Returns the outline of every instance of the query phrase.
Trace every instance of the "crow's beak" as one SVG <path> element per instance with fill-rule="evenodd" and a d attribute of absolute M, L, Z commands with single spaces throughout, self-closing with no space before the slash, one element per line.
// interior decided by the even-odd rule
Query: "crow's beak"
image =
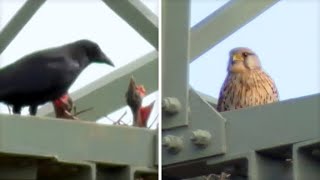
<path fill-rule="evenodd" d="M 110 60 L 111 59 L 105 56 L 104 61 L 105 59 L 106 64 L 111 65 L 109 66 L 115 67 L 114 63 Z"/>
<path fill-rule="evenodd" d="M 111 60 L 110 59 L 106 59 L 106 63 L 111 66 L 114 67 L 115 67 L 115 66 Z"/>
<path fill-rule="evenodd" d="M 114 63 L 109 59 L 111 58 L 109 58 L 103 53 L 101 53 L 99 60 L 99 62 L 108 64 L 109 65 L 113 67 L 115 67 Z"/>

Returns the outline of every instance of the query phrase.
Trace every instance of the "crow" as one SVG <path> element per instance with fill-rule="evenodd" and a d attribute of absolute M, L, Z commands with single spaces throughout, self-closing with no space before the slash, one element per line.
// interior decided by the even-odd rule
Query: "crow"
<path fill-rule="evenodd" d="M 38 106 L 47 102 L 55 100 L 59 98 L 67 92 L 69 88 L 83 70 L 92 62 L 99 63 L 103 63 L 114 66 L 113 62 L 103 53 L 98 44 L 89 40 L 84 39 L 60 46 L 34 52 L 5 67 L 0 70 L 0 102 L 13 106 L 13 113 L 20 114 L 22 106 L 29 106 L 30 115 L 36 115 Z"/>

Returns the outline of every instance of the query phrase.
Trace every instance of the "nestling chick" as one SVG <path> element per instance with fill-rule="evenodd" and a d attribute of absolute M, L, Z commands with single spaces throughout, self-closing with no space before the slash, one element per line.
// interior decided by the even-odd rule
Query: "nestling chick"
<path fill-rule="evenodd" d="M 54 107 L 55 115 L 56 113 L 56 118 L 69 119 L 76 120 L 80 120 L 77 117 L 72 114 L 72 111 L 74 107 L 73 105 L 73 101 L 72 100 L 68 94 L 66 94 L 61 97 L 57 99 L 52 102 Z"/>
<path fill-rule="evenodd" d="M 142 100 L 146 93 L 146 92 L 145 88 L 141 85 L 136 85 L 135 81 L 131 77 L 128 89 L 126 95 L 126 101 L 129 107 L 130 107 L 133 114 L 134 121 L 133 122 L 133 126 L 143 127 L 147 127 L 147 122 L 151 112 L 154 103 L 152 103 L 149 105 L 145 107 L 142 107 Z"/>

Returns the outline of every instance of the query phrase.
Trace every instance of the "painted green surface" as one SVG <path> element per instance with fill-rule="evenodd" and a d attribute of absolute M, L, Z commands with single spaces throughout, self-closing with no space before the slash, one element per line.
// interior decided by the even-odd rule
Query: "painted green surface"
<path fill-rule="evenodd" d="M 126 180 L 135 180 L 139 178 L 152 177 L 152 179 L 157 180 L 157 169 L 152 167 L 148 167 L 129 165 L 117 165 L 110 163 L 104 163 L 84 161 L 63 160 L 59 160 L 54 158 L 47 158 L 40 156 L 34 156 L 11 154 L 4 154 L 0 153 L 0 179 L 11 180 L 54 180 L 58 179 L 79 180 L 103 180 L 107 179 Z"/>
<path fill-rule="evenodd" d="M 5 153 L 13 153 L 18 154 L 48 157 L 54 157 L 60 160 L 82 160 L 123 165 L 136 165 L 150 167 L 154 166 L 154 155 L 155 149 L 154 144 L 156 131 L 143 128 L 137 128 L 125 126 L 111 126 L 81 121 L 77 121 L 36 117 L 22 117 L 15 115 L 0 115 L 0 152 Z"/>
<path fill-rule="evenodd" d="M 50 159 L 41 157 L 31 156 L 18 156 L 14 154 L 0 154 L 0 179 L 11 180 L 43 180 L 59 179 L 82 180 L 96 180 L 96 171 L 95 164 L 85 162 L 67 161 L 57 161 L 54 159 Z"/>
<path fill-rule="evenodd" d="M 238 173 L 248 176 L 248 180 L 287 179 L 291 179 L 295 178 L 295 180 L 314 179 L 319 176 L 319 155 L 312 155 L 312 150 L 320 148 L 319 140 L 320 138 L 320 116 L 319 112 L 320 106 L 320 94 L 313 95 L 266 105 L 221 113 L 222 117 L 226 120 L 226 150 L 224 154 L 218 156 L 214 153 L 209 157 L 202 159 L 199 158 L 189 161 L 200 154 L 193 153 L 186 159 L 180 159 L 176 158 L 176 163 L 164 167 L 163 173 L 185 178 L 189 177 L 198 176 L 203 174 L 218 173 L 227 169 L 234 169 L 233 174 L 235 178 Z M 292 158 L 292 163 L 287 160 Z M 210 126 L 208 121 L 206 126 Z M 164 161 L 167 158 L 163 157 Z"/>
<path fill-rule="evenodd" d="M 320 95 L 318 94 L 279 102 L 262 106 L 256 107 L 221 113 L 221 114 L 227 121 L 227 148 L 229 153 L 236 153 L 245 152 L 249 150 L 260 150 L 281 145 L 289 144 L 316 138 L 320 136 L 320 116 L 319 112 L 320 106 Z"/>
<path fill-rule="evenodd" d="M 163 0 L 161 9 L 162 13 L 162 57 L 162 92 L 163 98 L 168 97 L 172 97 L 177 98 L 180 102 L 182 106 L 181 111 L 177 114 L 173 116 L 167 116 L 163 113 L 162 129 L 166 129 L 186 125 L 188 120 L 187 121 L 188 85 L 189 79 L 188 81 L 189 53 L 189 27 L 190 5 L 190 1 L 188 0 L 181 1 Z"/>
<path fill-rule="evenodd" d="M 54 178 L 65 178 L 90 180 L 103 179 L 114 176 L 124 180 L 133 179 L 137 172 L 142 175 L 149 174 L 156 177 L 157 173 L 155 165 L 155 151 L 157 151 L 155 144 L 157 131 L 143 128 L 139 128 L 124 126 L 113 126 L 101 125 L 89 122 L 37 117 L 10 115 L 0 115 L 0 178 L 9 178 L 18 179 L 22 177 L 29 179 L 48 179 L 48 173 L 51 173 Z M 123 168 L 129 168 L 131 171 L 123 171 Z"/>
<path fill-rule="evenodd" d="M 200 97 L 194 90 L 190 90 L 189 94 L 190 96 L 190 101 L 189 114 L 190 122 L 188 126 L 178 128 L 174 128 L 162 131 L 162 137 L 165 137 L 167 135 L 173 135 L 182 138 L 183 144 L 183 148 L 180 153 L 174 154 L 168 152 L 166 148 L 162 147 L 162 162 L 163 166 L 186 161 L 194 160 L 211 156 L 225 153 L 226 149 L 226 128 L 225 119 L 219 114 Z M 203 147 L 199 147 L 192 143 L 191 139 L 191 133 L 199 129 L 204 130 L 210 132 L 212 138 L 208 146 L 204 148 Z"/>
<path fill-rule="evenodd" d="M 138 0 L 123 0 L 119 1 L 111 0 L 101 0 L 104 2 L 123 19 L 133 28 L 143 37 L 153 46 L 157 49 L 158 49 L 158 19 L 156 15 L 150 10 L 141 2 Z"/>
<path fill-rule="evenodd" d="M 319 156 L 320 148 L 320 138 L 316 139 L 314 139 L 309 141 L 305 141 L 300 143 L 295 144 L 293 147 L 293 166 L 294 178 L 300 180 L 307 179 L 314 180 L 319 179 L 320 175 L 320 154 Z M 316 154 L 312 154 L 312 150 L 318 151 L 318 153 Z"/>
<path fill-rule="evenodd" d="M 235 154 L 244 153 L 253 150 L 258 151 L 283 145 L 286 145 L 301 141 L 318 137 L 320 133 L 319 129 L 320 125 L 319 119 L 320 99 L 319 95 L 311 96 L 263 106 L 245 109 L 221 113 L 222 117 L 227 120 L 226 125 L 227 145 L 226 150 L 227 154 Z M 192 125 L 196 124 L 204 129 L 207 129 L 214 134 L 213 144 L 220 134 L 210 130 L 209 127 L 217 127 L 218 125 L 210 121 L 206 118 L 202 121 L 199 118 L 191 118 L 195 121 L 190 121 L 190 128 L 181 129 L 183 128 L 168 131 L 164 131 L 164 135 L 168 134 L 181 135 L 186 139 L 186 148 L 187 146 L 188 140 L 186 134 L 191 131 Z M 169 162 L 176 160 L 175 163 L 191 160 L 200 155 L 194 152 L 193 153 L 186 155 L 187 159 L 183 159 L 181 155 L 171 155 L 163 154 L 164 165 Z M 204 108 L 198 104 L 196 105 L 199 116 L 205 116 L 212 117 L 208 113 L 204 112 Z M 192 105 L 191 105 L 190 116 L 194 117 Z M 210 157 L 211 156 L 215 155 L 214 151 L 211 151 Z M 193 98 L 191 104 L 195 102 L 197 100 Z M 191 149 L 187 148 L 183 153 L 187 152 Z M 284 112 L 291 112 L 289 113 L 282 113 Z M 201 122 L 204 124 L 200 125 Z"/>

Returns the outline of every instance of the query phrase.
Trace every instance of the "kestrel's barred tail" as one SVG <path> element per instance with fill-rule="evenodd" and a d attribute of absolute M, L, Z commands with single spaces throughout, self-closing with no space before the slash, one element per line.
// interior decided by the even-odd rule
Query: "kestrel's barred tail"
<path fill-rule="evenodd" d="M 239 73 L 235 73 L 229 72 L 221 89 L 217 107 L 217 109 L 219 112 L 248 107 L 266 104 L 278 101 L 278 92 L 274 82 L 264 71 L 260 69 L 254 70 L 248 70 L 247 72 Z"/>

